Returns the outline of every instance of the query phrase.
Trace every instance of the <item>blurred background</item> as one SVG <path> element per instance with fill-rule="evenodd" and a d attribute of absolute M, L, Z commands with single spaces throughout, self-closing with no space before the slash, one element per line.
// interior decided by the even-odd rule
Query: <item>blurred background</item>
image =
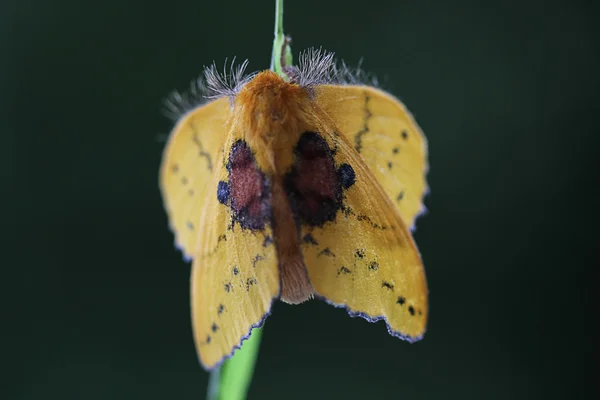
<path fill-rule="evenodd" d="M 278 303 L 267 323 L 249 399 L 526 399 L 592 398 L 587 379 L 596 312 L 591 308 L 591 267 L 597 256 L 597 232 L 590 230 L 597 203 L 598 98 L 599 86 L 598 3 L 589 1 L 379 1 L 286 1 L 285 31 L 293 36 L 293 52 L 320 45 L 354 65 L 363 57 L 363 67 L 379 77 L 383 88 L 403 99 L 429 138 L 431 195 L 425 200 L 430 212 L 418 221 L 416 239 L 423 256 L 429 284 L 431 310 L 428 331 L 423 341 L 412 345 L 389 336 L 383 323 L 370 324 L 316 300 L 296 307 Z M 161 113 L 162 102 L 172 89 L 185 90 L 206 64 L 233 56 L 250 60 L 250 71 L 269 68 L 274 16 L 274 2 L 175 0 L 167 2 L 131 1 L 11 0 L 0 4 L 0 170 L 2 174 L 2 291 L 4 314 L 2 329 L 2 399 L 204 399 L 208 376 L 197 362 L 189 318 L 189 268 L 173 245 L 158 189 L 158 169 L 164 143 L 160 140 L 173 126 Z"/>

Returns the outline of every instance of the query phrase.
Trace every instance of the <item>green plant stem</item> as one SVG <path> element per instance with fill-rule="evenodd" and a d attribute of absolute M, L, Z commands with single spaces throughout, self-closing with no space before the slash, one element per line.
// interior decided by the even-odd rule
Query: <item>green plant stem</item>
<path fill-rule="evenodd" d="M 239 350 L 237 350 L 234 356 L 226 361 L 219 367 L 212 371 L 210 376 L 207 396 L 208 400 L 244 400 L 251 381 L 260 343 L 262 332 L 262 328 L 255 328 Z"/>
<path fill-rule="evenodd" d="M 274 39 L 273 46 L 271 65 L 270 69 L 282 77 L 283 73 L 281 62 L 281 52 L 283 45 L 285 41 L 285 37 L 283 29 L 283 0 L 276 0 L 275 21 Z"/>
<path fill-rule="evenodd" d="M 253 330 L 250 337 L 244 343 L 241 349 L 236 353 L 235 357 L 226 362 L 222 368 L 221 373 L 221 395 L 219 400 L 244 400 L 248 389 L 251 382 L 262 335 L 262 328 L 258 328 Z"/>
<path fill-rule="evenodd" d="M 286 36 L 283 29 L 283 0 L 276 0 L 275 26 L 272 56 L 270 69 L 286 80 L 289 79 L 282 67 L 291 65 L 293 61 L 292 58 L 291 48 L 289 44 L 289 40 Z M 282 56 L 282 51 L 284 52 L 283 57 Z"/>

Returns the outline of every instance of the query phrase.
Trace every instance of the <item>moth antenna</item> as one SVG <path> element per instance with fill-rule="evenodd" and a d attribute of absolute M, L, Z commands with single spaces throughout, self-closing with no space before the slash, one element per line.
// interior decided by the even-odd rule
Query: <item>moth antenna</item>
<path fill-rule="evenodd" d="M 164 100 L 162 113 L 170 119 L 176 121 L 184 114 L 207 101 L 206 100 L 209 90 L 206 85 L 205 79 L 201 76 L 190 82 L 190 86 L 188 90 L 183 92 L 175 91 L 171 92 Z"/>
<path fill-rule="evenodd" d="M 220 73 L 217 68 L 216 62 L 213 62 L 209 67 L 205 67 L 204 75 L 209 93 L 207 93 L 207 98 L 215 98 L 225 96 L 230 94 L 231 90 L 227 77 L 225 68 L 224 66 L 223 74 Z M 227 61 L 227 57 L 225 60 L 225 66 Z"/>
<path fill-rule="evenodd" d="M 164 99 L 163 104 L 163 108 L 161 109 L 161 113 L 171 120 L 177 120 L 181 116 L 184 111 L 185 107 L 182 95 L 178 91 L 173 91 Z"/>
<path fill-rule="evenodd" d="M 325 51 L 321 48 L 310 48 L 300 54 L 298 62 L 298 69 L 296 81 L 300 86 L 308 87 L 331 82 L 334 75 L 335 67 L 334 53 L 332 52 Z"/>
<path fill-rule="evenodd" d="M 194 80 L 190 84 L 190 98 L 198 100 L 203 100 L 208 92 L 208 88 L 205 81 L 203 76 L 200 76 Z"/>
<path fill-rule="evenodd" d="M 254 78 L 256 74 L 255 72 L 251 73 L 245 73 L 249 62 L 246 58 L 241 64 L 236 67 L 235 74 L 233 80 L 235 84 L 235 90 L 237 94 L 245 84 L 249 82 L 253 78 Z"/>
<path fill-rule="evenodd" d="M 335 70 L 333 82 L 344 85 L 365 85 L 379 87 L 379 82 L 375 76 L 366 72 L 362 67 L 364 59 L 361 57 L 355 67 L 351 67 L 346 64 L 344 60 L 342 60 L 335 66 Z"/>
<path fill-rule="evenodd" d="M 218 71 L 215 61 L 211 66 L 205 68 L 204 74 L 208 93 L 206 97 L 211 99 L 228 96 L 229 97 L 235 97 L 242 87 L 255 76 L 255 73 L 250 74 L 246 74 L 246 69 L 248 65 L 248 60 L 246 60 L 239 65 L 235 66 L 236 57 L 234 57 L 229 65 L 229 71 L 227 71 L 227 57 L 224 64 L 222 73 Z"/>
<path fill-rule="evenodd" d="M 300 76 L 300 72 L 298 67 L 296 66 L 285 66 L 282 68 L 284 73 L 290 78 L 290 83 L 294 83 L 298 84 L 299 82 Z"/>

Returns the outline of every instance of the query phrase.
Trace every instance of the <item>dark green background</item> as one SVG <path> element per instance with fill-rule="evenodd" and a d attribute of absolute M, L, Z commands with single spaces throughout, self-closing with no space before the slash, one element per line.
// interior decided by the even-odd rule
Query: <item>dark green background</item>
<path fill-rule="evenodd" d="M 424 341 L 412 345 L 389 336 L 382 323 L 370 324 L 317 301 L 294 307 L 278 303 L 266 325 L 250 399 L 442 399 L 573 398 L 586 394 L 592 333 L 597 314 L 588 290 L 598 237 L 590 228 L 596 203 L 599 43 L 595 40 L 598 8 L 593 2 L 522 1 L 287 1 L 285 30 L 294 36 L 293 51 L 323 45 L 354 65 L 363 56 L 365 68 L 380 77 L 384 88 L 399 96 L 412 111 L 429 139 L 431 195 L 425 200 L 430 213 L 419 221 L 416 239 L 422 253 L 430 287 L 431 319 Z M 2 303 L 2 399 L 204 399 L 207 377 L 197 361 L 191 333 L 188 301 L 189 269 L 174 246 L 158 191 L 157 176 L 163 144 L 156 138 L 170 131 L 171 123 L 160 114 L 162 99 L 173 89 L 185 89 L 204 65 L 230 57 L 250 58 L 250 70 L 269 68 L 274 2 L 131 1 L 15 0 L 0 5 L 0 169 L 2 173 Z"/>

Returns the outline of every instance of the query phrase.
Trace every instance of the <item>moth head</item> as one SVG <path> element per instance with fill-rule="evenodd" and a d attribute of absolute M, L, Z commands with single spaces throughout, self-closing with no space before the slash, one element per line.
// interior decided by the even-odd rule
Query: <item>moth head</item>
<path fill-rule="evenodd" d="M 235 98 L 233 114 L 236 122 L 246 131 L 246 137 L 258 137 L 265 142 L 270 142 L 278 135 L 294 129 L 298 115 L 298 110 L 303 108 L 303 104 L 308 98 L 308 92 L 298 84 L 287 82 L 275 73 L 271 71 L 263 71 L 257 75 L 243 87 Z"/>

